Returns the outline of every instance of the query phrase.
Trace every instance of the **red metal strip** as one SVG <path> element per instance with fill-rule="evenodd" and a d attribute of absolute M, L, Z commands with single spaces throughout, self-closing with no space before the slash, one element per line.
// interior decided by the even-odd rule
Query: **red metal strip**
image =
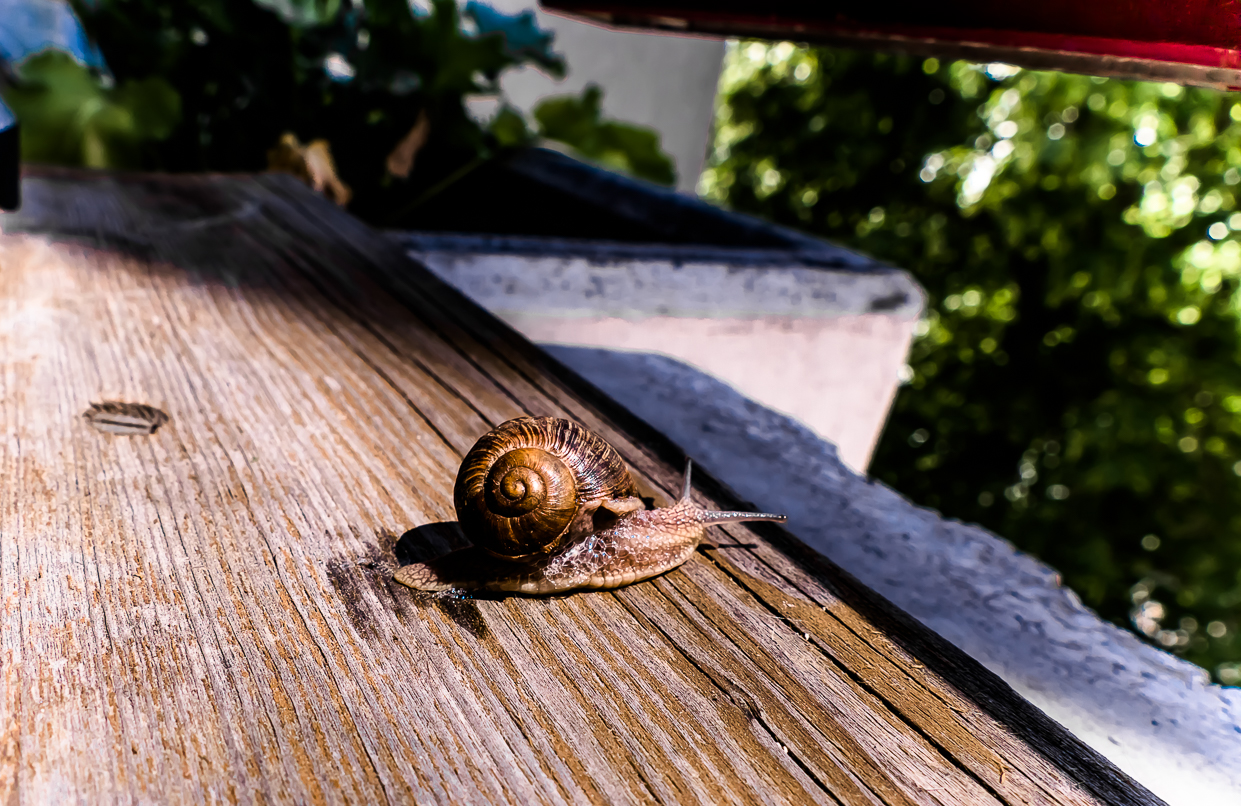
<path fill-rule="evenodd" d="M 1031 67 L 1205 85 L 1225 89 L 1241 89 L 1241 1 L 1231 0 L 1051 0 L 1003 4 L 990 0 L 951 0 L 939 3 L 862 3 L 851 0 L 779 0 L 763 4 L 757 14 L 753 4 L 729 0 L 707 4 L 701 0 L 544 0 L 544 6 L 609 24 L 724 35 L 744 35 L 903 50 L 959 58 L 1006 61 Z"/>

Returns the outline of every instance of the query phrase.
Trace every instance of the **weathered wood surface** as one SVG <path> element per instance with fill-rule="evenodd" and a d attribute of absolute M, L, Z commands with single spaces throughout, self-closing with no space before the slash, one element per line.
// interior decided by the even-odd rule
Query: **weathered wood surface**
<path fill-rule="evenodd" d="M 26 180 L 24 212 L 0 217 L 0 663 L 0 801 L 9 802 L 549 803 L 1142 804 L 1159 802 L 976 665 L 777 528 L 729 527 L 682 569 L 620 591 L 544 599 L 463 600 L 415 594 L 389 581 L 396 562 L 437 552 L 455 540 L 450 485 L 463 452 L 490 426 L 522 413 L 574 417 L 614 443 L 651 495 L 665 499 L 677 489 L 680 459 L 673 447 L 401 255 L 391 243 L 286 179 L 109 177 L 49 172 Z M 171 417 L 151 435 L 126 436 L 95 429 L 82 414 L 104 399 L 149 404 Z M 695 495 L 732 507 L 726 492 L 704 478 Z"/>

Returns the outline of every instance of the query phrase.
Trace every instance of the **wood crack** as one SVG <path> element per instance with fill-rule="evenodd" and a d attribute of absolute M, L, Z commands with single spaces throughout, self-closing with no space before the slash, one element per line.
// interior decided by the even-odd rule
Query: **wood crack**
<path fill-rule="evenodd" d="M 678 652 L 681 657 L 715 687 L 747 719 L 759 724 L 775 744 L 785 749 L 787 755 L 822 793 L 837 803 L 841 803 L 832 788 L 811 770 L 807 762 L 786 743 L 766 719 L 760 705 L 744 688 L 726 679 L 721 679 L 716 673 L 698 662 L 685 646 L 660 625 L 641 614 L 626 597 L 613 594 L 624 607 L 645 626 L 658 632 L 667 644 Z M 676 603 L 666 597 L 661 591 L 659 595 L 674 609 L 678 609 Z"/>
<path fill-rule="evenodd" d="M 898 715 L 907 727 L 919 735 L 947 761 L 955 766 L 985 790 L 998 802 L 1006 804 L 1012 803 L 984 780 L 963 764 L 949 748 L 915 722 L 907 717 L 899 703 L 892 703 L 879 691 L 866 682 L 863 677 L 847 667 L 837 664 L 837 660 L 817 640 L 811 642 L 822 656 L 834 665 L 856 685 L 877 699 L 893 705 L 893 713 Z M 785 625 L 793 635 L 803 635 L 804 629 L 782 613 L 771 601 L 745 579 L 705 552 L 700 552 L 710 564 L 747 592 Z M 814 600 L 789 580 L 785 580 L 792 590 L 805 596 L 810 601 Z M 915 678 L 909 677 L 910 682 L 921 685 Z M 780 573 L 775 569 L 767 566 L 774 575 Z M 761 559 L 755 558 L 757 562 L 762 563 Z M 812 632 L 805 633 L 813 636 Z"/>

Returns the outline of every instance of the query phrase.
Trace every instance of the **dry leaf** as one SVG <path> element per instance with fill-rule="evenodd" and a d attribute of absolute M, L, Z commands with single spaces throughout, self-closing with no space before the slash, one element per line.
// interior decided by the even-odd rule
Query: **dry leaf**
<path fill-rule="evenodd" d="M 341 207 L 346 206 L 351 198 L 351 189 L 338 178 L 328 141 L 320 139 L 303 146 L 294 134 L 287 132 L 282 135 L 275 148 L 268 151 L 268 170 L 292 174 L 311 187 L 317 192 L 322 193 Z"/>
<path fill-rule="evenodd" d="M 312 187 L 319 192 L 323 192 L 340 206 L 344 207 L 351 198 L 351 190 L 337 176 L 329 145 L 326 140 L 320 139 L 311 142 L 305 149 L 305 163 L 313 181 Z"/>
<path fill-rule="evenodd" d="M 430 123 L 425 110 L 420 112 L 416 122 L 412 128 L 387 157 L 386 165 L 388 172 L 394 176 L 404 179 L 408 178 L 412 171 L 417 153 L 427 142 L 430 132 Z"/>
<path fill-rule="evenodd" d="M 268 150 L 267 154 L 268 162 L 268 170 L 293 174 L 309 184 L 309 177 L 306 172 L 303 154 L 303 148 L 294 134 L 286 132 L 280 138 L 275 148 Z"/>

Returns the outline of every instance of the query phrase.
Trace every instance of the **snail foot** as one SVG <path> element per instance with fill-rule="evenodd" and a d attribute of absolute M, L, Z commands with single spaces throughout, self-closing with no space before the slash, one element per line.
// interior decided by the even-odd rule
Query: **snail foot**
<path fill-rule="evenodd" d="M 433 592 L 450 592 L 459 593 L 477 590 L 486 586 L 484 581 L 496 575 L 497 560 L 482 549 L 472 546 L 454 551 L 428 562 L 404 565 L 397 570 L 393 577 L 395 581 L 415 590 Z"/>

